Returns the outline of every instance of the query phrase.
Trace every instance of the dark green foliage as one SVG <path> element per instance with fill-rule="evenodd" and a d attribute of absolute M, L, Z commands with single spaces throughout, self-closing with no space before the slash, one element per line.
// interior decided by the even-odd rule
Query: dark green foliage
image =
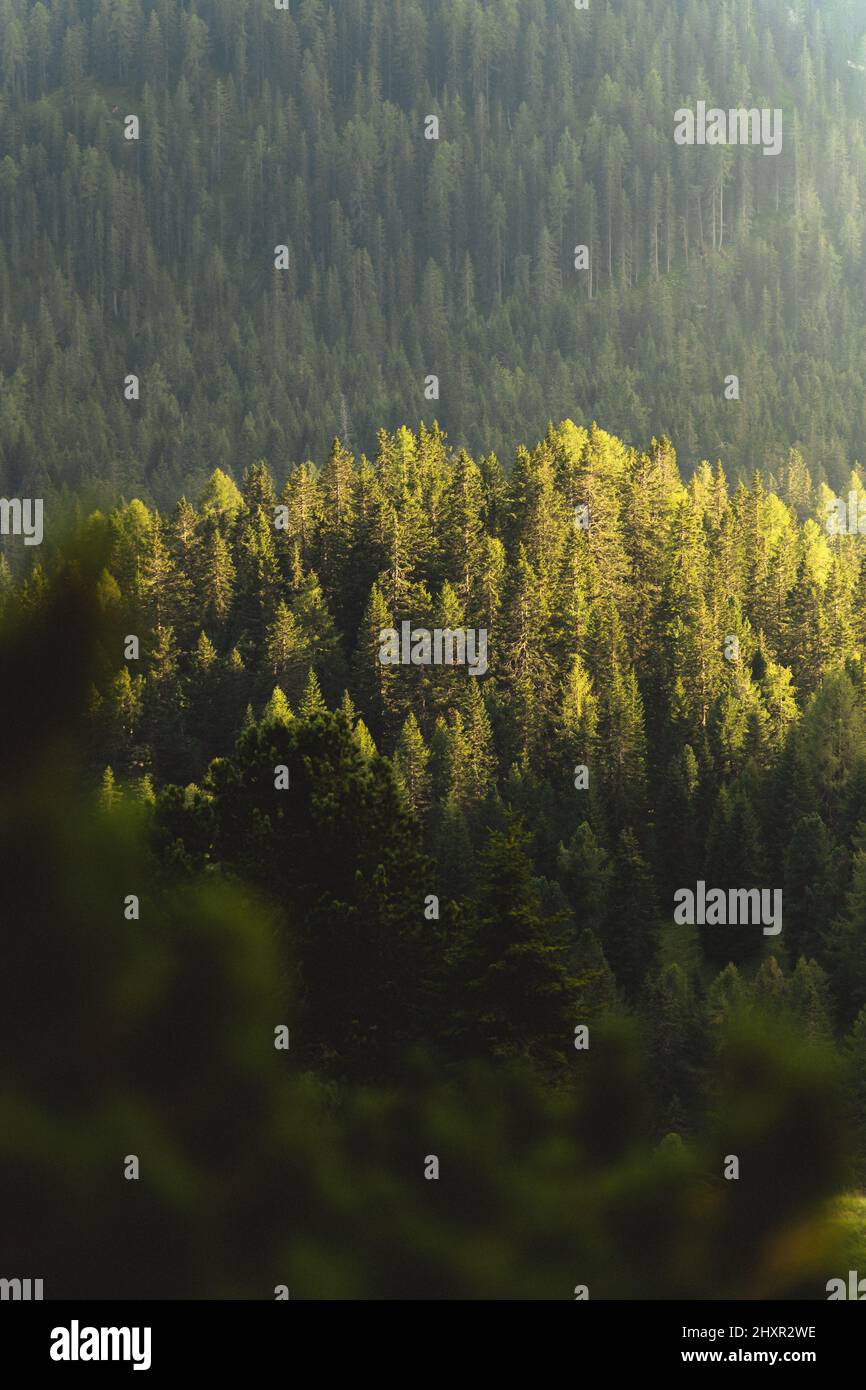
<path fill-rule="evenodd" d="M 390 766 L 379 757 L 365 758 L 344 716 L 323 712 L 283 722 L 271 719 L 243 732 L 232 757 L 215 760 L 204 783 L 207 815 L 214 826 L 210 857 L 256 884 L 280 905 L 287 925 L 287 952 L 300 963 L 304 985 L 306 1050 L 313 1056 L 336 1059 L 349 1070 L 371 1075 L 393 1068 L 402 1048 L 429 1035 L 431 971 L 437 928 L 424 920 L 424 897 L 432 890 L 432 873 L 420 852 L 416 830 L 403 806 Z M 289 788 L 277 790 L 275 772 L 281 767 L 288 769 Z"/>
<path fill-rule="evenodd" d="M 103 527 L 88 522 L 78 553 L 52 552 L 9 590 L 0 654 L 5 706 L 0 822 L 9 918 L 2 975 L 3 1187 L 18 1214 L 4 1237 L 5 1258 L 29 1269 L 40 1252 L 57 1293 L 269 1297 L 278 1271 L 298 1296 L 571 1297 L 575 1282 L 589 1283 L 594 1296 L 821 1296 L 841 1257 L 824 1200 L 864 1171 L 859 1022 L 863 996 L 862 828 L 840 843 L 854 810 L 861 747 L 843 736 L 862 719 L 863 687 L 855 668 L 835 667 L 803 712 L 742 688 L 753 709 L 781 718 L 780 740 L 737 762 L 721 737 L 681 745 L 682 782 L 668 824 L 691 825 L 694 866 L 747 884 L 769 869 L 774 785 L 792 767 L 801 814 L 782 851 L 792 882 L 811 842 L 816 873 L 844 903 L 837 921 L 817 890 L 792 916 L 795 945 L 816 941 L 815 958 L 792 958 L 785 933 L 712 981 L 654 885 L 677 870 L 673 847 L 659 842 L 652 749 L 606 786 L 640 790 L 611 840 L 612 796 L 596 800 L 573 786 L 573 743 L 563 766 L 541 736 L 509 764 L 525 699 L 551 739 L 588 738 L 590 777 L 605 774 L 590 708 L 605 670 L 633 668 L 672 727 L 701 728 L 700 686 L 680 680 L 676 646 L 660 669 L 624 621 L 586 627 L 574 641 L 585 678 L 549 662 L 548 689 L 523 688 L 491 638 L 491 672 L 482 679 L 453 667 L 433 694 L 423 667 L 393 670 L 399 693 L 376 690 L 376 632 L 355 646 L 334 613 L 331 651 L 369 679 L 327 698 L 312 664 L 293 702 L 274 681 L 268 642 L 237 565 L 230 612 L 207 633 L 171 624 L 139 585 L 156 528 L 144 507 Z M 274 608 L 293 603 L 310 572 L 276 552 Z M 246 532 L 242 506 L 215 523 L 231 558 Z M 362 692 L 379 701 L 381 751 L 357 719 Z M 123 1185 L 120 1160 L 144 1148 L 148 1183 Z M 664 535 L 661 594 L 684 558 L 674 535 Z M 121 659 L 130 613 L 140 614 L 141 661 Z M 852 1030 L 843 1092 L 833 1064 L 841 1026 Z M 421 1199 L 425 1154 L 438 1154 L 444 1179 Z M 635 700 L 625 721 L 639 750 L 645 716 Z M 724 1181 L 727 1154 L 737 1153 L 749 1182 Z M 194 572 L 193 547 L 170 563 L 179 582 Z M 707 610 L 721 611 L 718 576 L 706 579 Z M 419 565 L 411 580 L 419 604 L 432 574 Z M 589 593 L 600 594 L 605 577 L 588 555 Z M 274 1050 L 274 1027 L 291 1028 L 291 1053 Z M 123 917 L 128 892 L 140 895 L 141 921 Z M 616 446 L 595 435 L 596 462 L 616 457 Z M 317 613 L 326 612 L 331 574 L 323 567 Z M 182 519 L 191 536 L 212 523 L 193 512 Z M 556 529 L 544 542 L 554 556 L 568 551 Z M 562 633 L 530 633 L 539 653 Z M 82 801 L 82 749 L 93 789 Z M 69 641 L 68 660 L 56 662 L 58 633 Z M 578 1026 L 588 1027 L 588 1048 L 573 1047 Z M 439 453 L 429 483 L 451 467 Z"/>
<path fill-rule="evenodd" d="M 183 502 L 170 521 L 136 501 L 84 525 L 104 632 L 84 715 L 89 772 L 109 804 L 157 797 L 156 845 L 177 869 L 242 875 L 280 906 L 286 954 L 301 961 L 309 1050 L 340 1072 L 387 1073 L 405 1044 L 436 1034 L 443 1048 L 562 1058 L 580 1000 L 589 1013 L 638 1005 L 647 982 L 676 962 L 699 994 L 730 960 L 743 964 L 745 982 L 813 1038 L 851 1024 L 866 996 L 857 909 L 858 826 L 866 813 L 866 687 L 853 639 L 853 598 L 862 542 L 829 540 L 758 481 L 729 495 L 722 468 L 699 470 L 685 487 L 666 439 L 640 455 L 597 427 L 587 432 L 567 420 L 521 454 L 506 486 L 488 458 L 479 466 L 436 431 L 379 431 L 375 467 L 336 443 L 320 473 L 311 465 L 293 471 L 283 494 L 289 525 L 277 524 L 275 487 L 265 465 L 251 464 L 242 491 L 215 470 L 197 508 Z M 470 618 L 487 629 L 489 671 L 482 678 L 457 667 L 382 665 L 379 633 L 394 624 L 463 626 Z M 673 894 L 701 880 L 710 888 L 783 888 L 783 929 L 768 963 L 762 925 L 675 927 Z M 812 695 L 793 685 L 797 634 L 779 618 L 804 569 L 842 637 Z M 48 547 L 44 563 L 6 581 L 6 608 L 26 622 L 40 609 L 60 560 Z M 486 854 L 509 841 L 514 813 L 527 829 L 519 864 L 511 901 L 496 899 Z M 695 1109 L 693 1086 L 664 1087 L 669 1125 Z M 571 505 L 582 495 L 592 499 L 590 530 L 575 526 Z M 802 502 L 811 487 L 792 466 L 782 481 Z M 124 662 L 122 634 L 138 632 L 142 658 Z M 274 790 L 275 766 L 289 766 L 293 791 Z M 738 660 L 723 654 L 731 630 L 742 639 Z M 763 566 L 776 587 L 755 602 Z M 440 898 L 440 916 L 423 915 L 429 894 Z"/>
<path fill-rule="evenodd" d="M 50 523 L 39 555 L 0 538 L 0 838 L 4 899 L 0 1013 L 0 1253 L 4 1270 L 45 1270 L 52 1296 L 266 1297 L 285 1279 L 296 1297 L 570 1298 L 577 1280 L 599 1297 L 820 1297 L 842 1262 L 826 1199 L 866 1177 L 866 563 L 863 539 L 826 526 L 830 489 L 859 491 L 866 387 L 862 24 L 852 3 L 731 0 L 709 24 L 692 0 L 610 0 L 579 13 L 559 0 L 245 0 L 0 0 L 0 491 L 44 497 Z M 719 105 L 785 103 L 785 153 L 675 146 L 672 114 L 711 70 Z M 701 879 L 710 888 L 784 888 L 783 932 L 675 924 L 672 898 Z M 402 626 L 485 631 L 487 669 L 380 662 L 381 633 Z M 143 1182 L 123 1183 L 125 1150 L 141 1150 Z M 723 398 L 729 371 L 742 373 L 743 401 Z M 423 1182 L 429 1150 L 442 1162 L 441 1183 Z M 141 141 L 123 138 L 127 112 L 141 119 Z M 589 248 L 589 269 L 574 270 L 575 242 Z M 428 413 L 426 374 L 442 385 Z M 724 1180 L 733 1153 L 743 1181 Z"/>
<path fill-rule="evenodd" d="M 641 1004 L 658 1135 L 671 1130 L 678 1132 L 694 1130 L 700 1114 L 701 1079 L 705 1065 L 705 1043 L 701 1014 L 691 981 L 679 966 L 673 965 L 648 978 Z"/>
<path fill-rule="evenodd" d="M 493 831 L 479 866 L 481 880 L 473 903 L 473 913 L 452 953 L 453 988 L 457 991 L 456 1028 L 459 1043 L 473 1051 L 479 1048 L 500 1057 L 529 1056 L 543 1064 L 561 1061 L 571 1043 L 575 1023 L 576 983 L 568 974 L 563 947 L 558 944 L 541 918 L 537 889 L 533 882 L 527 850 L 528 839 L 516 817 L 510 818 L 504 831 Z"/>
<path fill-rule="evenodd" d="M 270 0 L 125 0 L 69 6 L 66 0 L 4 0 L 0 103 L 0 480 L 3 495 L 140 494 L 164 507 L 199 493 L 214 466 L 236 474 L 250 518 L 272 498 L 254 470 L 266 458 L 281 488 L 290 464 L 325 456 L 334 436 L 373 457 L 379 430 L 428 415 L 425 375 L 441 377 L 440 419 L 457 445 L 507 454 L 554 418 L 599 419 L 632 443 L 666 430 L 690 467 L 721 452 L 736 474 L 771 459 L 802 503 L 802 462 L 840 488 L 862 450 L 866 361 L 863 338 L 866 175 L 862 153 L 862 27 L 847 5 L 734 0 L 710 27 L 692 0 L 610 0 L 577 13 L 567 0 L 324 0 L 277 11 Z M 673 140 L 675 109 L 693 102 L 701 84 L 711 103 L 784 107 L 784 150 L 773 159 L 750 147 L 680 149 Z M 458 594 L 471 607 L 479 562 L 477 517 L 506 527 L 509 506 L 494 459 L 441 500 L 450 526 L 445 563 L 462 550 Z M 332 509 L 327 561 L 342 571 L 338 609 L 352 619 L 353 583 L 367 589 L 386 535 L 353 545 Z M 664 453 L 634 479 L 632 556 L 659 583 L 651 520 L 666 468 Z M 775 620 L 791 625 L 815 609 L 815 588 L 807 575 Z M 412 468 L 396 457 L 367 494 L 386 520 L 388 487 Z M 756 557 L 755 601 L 773 588 L 772 557 Z M 824 639 L 802 631 L 795 679 L 815 683 L 802 659 Z M 725 400 L 725 376 L 740 373 L 742 401 Z M 590 270 L 575 270 L 575 245 L 589 247 Z M 124 398 L 126 374 L 140 377 L 140 399 Z M 140 140 L 124 138 L 127 114 L 139 116 Z M 440 117 L 439 140 L 424 138 L 428 114 Z M 289 247 L 289 269 L 275 270 L 275 246 Z M 263 565 L 251 542 L 250 569 Z"/>

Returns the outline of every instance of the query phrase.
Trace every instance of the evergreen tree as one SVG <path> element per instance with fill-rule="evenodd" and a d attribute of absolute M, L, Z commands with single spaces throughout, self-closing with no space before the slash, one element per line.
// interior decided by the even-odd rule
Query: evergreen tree
<path fill-rule="evenodd" d="M 547 1065 L 561 1063 L 570 1045 L 576 996 L 576 984 L 568 975 L 561 948 L 546 936 L 526 850 L 528 838 L 513 815 L 504 830 L 491 832 L 481 864 L 481 883 L 476 901 L 475 918 L 453 954 L 454 979 L 461 1001 L 457 1009 L 457 1034 L 462 1049 L 490 1051 L 494 1056 L 527 1056 Z"/>
<path fill-rule="evenodd" d="M 649 978 L 640 1006 L 650 1061 L 650 1083 L 655 1097 L 657 1133 L 690 1131 L 697 1122 L 700 1112 L 701 1070 L 705 1060 L 706 1043 L 700 1012 L 690 980 L 680 966 L 673 964 Z"/>
<path fill-rule="evenodd" d="M 427 769 L 430 756 L 414 714 L 410 714 L 403 727 L 394 752 L 394 765 L 396 776 L 409 806 L 416 815 L 423 814 L 429 805 L 429 780 Z"/>
<path fill-rule="evenodd" d="M 607 914 L 603 936 L 604 950 L 620 989 L 629 1000 L 635 999 L 647 974 L 655 965 L 658 937 L 658 910 L 655 887 L 648 864 L 641 854 L 636 838 L 630 829 L 621 833 L 612 861 Z"/>

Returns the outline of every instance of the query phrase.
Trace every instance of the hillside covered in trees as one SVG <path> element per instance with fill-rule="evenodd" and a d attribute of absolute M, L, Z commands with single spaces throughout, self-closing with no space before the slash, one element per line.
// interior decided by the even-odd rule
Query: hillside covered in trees
<path fill-rule="evenodd" d="M 542 434 L 549 419 L 596 420 L 635 446 L 664 432 L 675 441 L 685 470 L 721 456 L 733 478 L 782 463 L 793 446 L 836 488 L 862 455 L 866 418 L 866 247 L 864 243 L 866 54 L 863 13 L 856 0 L 603 0 L 577 12 L 570 0 L 291 0 L 286 9 L 256 0 L 0 0 L 0 489 L 7 495 L 87 494 L 92 504 L 136 494 L 162 507 L 200 492 L 215 466 L 236 476 L 263 457 L 281 486 L 293 464 L 324 456 L 334 435 L 372 454 L 377 429 L 437 417 L 455 444 L 509 458 L 519 441 Z M 755 147 L 677 147 L 673 112 L 699 97 L 711 104 L 782 109 L 784 148 L 770 159 Z M 724 399 L 727 375 L 740 377 L 740 401 Z M 590 269 L 575 271 L 575 246 L 589 247 Z M 440 378 L 435 407 L 424 396 L 428 375 Z M 140 399 L 125 399 L 128 375 L 140 378 Z M 275 270 L 276 245 L 287 247 L 287 269 Z M 128 114 L 139 118 L 138 139 L 126 139 Z M 429 115 L 439 118 L 438 139 L 427 139 Z"/>
<path fill-rule="evenodd" d="M 238 878 L 265 896 L 284 921 L 303 1004 L 298 1053 L 323 1074 L 373 1081 L 394 1078 L 414 1045 L 456 1058 L 512 1058 L 531 1062 L 555 1086 L 568 1076 L 575 1024 L 623 1013 L 643 1021 L 654 1077 L 652 1132 L 693 1132 L 711 1103 L 703 1082 L 720 1022 L 752 1001 L 773 1010 L 816 1046 L 854 1050 L 861 1073 L 866 1049 L 866 600 L 866 549 L 860 536 L 831 535 L 819 521 L 832 497 L 793 457 L 775 493 L 759 479 L 730 488 L 721 469 L 701 468 L 685 485 L 667 439 L 637 453 L 606 432 L 567 422 L 518 454 L 509 480 L 493 458 L 452 451 L 441 431 L 382 433 L 372 463 L 336 444 L 321 471 L 299 466 L 279 494 L 264 464 L 251 467 L 241 488 L 216 471 L 195 506 L 183 500 L 165 517 L 136 501 L 84 524 L 87 552 L 100 558 L 98 604 L 113 637 L 104 639 L 82 726 L 94 801 L 142 806 L 159 861 L 174 872 Z M 773 938 L 751 928 L 675 926 L 672 894 L 700 879 L 719 887 L 780 887 L 784 894 L 784 930 Z M 379 661 L 381 631 L 401 625 L 487 630 L 489 670 L 483 679 L 458 666 L 385 666 Z M 5 606 L 30 622 L 50 590 L 51 556 L 18 581 L 6 573 Z M 866 1172 L 866 1110 L 855 1108 Z M 289 768 L 290 788 L 275 790 L 274 767 Z M 139 657 L 124 660 L 129 635 L 139 637 Z"/>
<path fill-rule="evenodd" d="M 237 485 L 217 470 L 198 499 L 163 515 L 136 501 L 84 520 L 1 585 L 0 682 L 4 695 L 0 824 L 9 920 L 0 990 L 4 1188 L 16 1211 L 3 1240 L 8 1259 L 34 1262 L 73 1296 L 264 1297 L 285 1278 L 296 1297 L 564 1297 L 585 1281 L 595 1297 L 826 1297 L 825 1284 L 862 1259 L 860 1186 L 866 1178 L 866 680 L 864 674 L 866 543 L 818 523 L 831 499 L 794 456 L 775 484 L 729 485 L 718 467 L 682 480 L 667 439 L 637 453 L 606 432 L 564 423 L 518 454 L 509 480 L 494 459 L 451 450 L 441 431 L 382 433 L 372 462 L 335 445 L 321 470 L 301 465 L 280 490 L 260 463 Z M 783 888 L 783 931 L 676 926 L 672 894 L 699 879 L 722 886 Z M 378 659 L 382 628 L 484 626 L 490 667 L 482 678 L 458 666 L 384 666 Z M 131 1147 L 148 1167 L 133 1199 L 109 1173 Z M 432 1152 L 444 1166 L 435 1202 L 420 1170 Z M 722 1160 L 739 1154 L 745 1181 L 724 1182 Z M 274 1052 L 278 1029 L 290 1029 L 291 1051 Z"/>
<path fill-rule="evenodd" d="M 0 840 L 6 928 L 0 977 L 0 1269 L 44 1271 L 51 1297 L 303 1298 L 817 1298 L 866 1259 L 866 532 L 866 243 L 866 23 L 859 0 L 546 0 L 41 0 L 0 0 L 0 767 Z M 697 101 L 783 112 L 783 148 L 677 145 L 673 113 Z M 782 895 L 781 930 L 677 922 L 676 895 L 699 886 Z M 416 632 L 483 635 L 483 663 L 382 662 L 384 638 Z M 13 497 L 45 500 L 36 549 L 15 534 Z"/>

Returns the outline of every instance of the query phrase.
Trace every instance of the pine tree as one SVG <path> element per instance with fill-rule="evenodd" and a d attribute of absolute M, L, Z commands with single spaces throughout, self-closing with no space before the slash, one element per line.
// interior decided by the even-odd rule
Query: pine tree
<path fill-rule="evenodd" d="M 615 978 L 607 962 L 599 940 L 592 930 L 585 928 L 578 937 L 570 959 L 570 966 L 578 982 L 578 995 L 577 1016 L 588 1021 L 602 1017 L 617 1007 L 618 998 Z"/>
<path fill-rule="evenodd" d="M 801 696 L 810 694 L 817 689 L 829 654 L 829 641 L 826 618 L 820 588 L 804 557 L 800 561 L 795 582 L 786 599 L 785 622 L 785 663 L 791 667 L 797 689 Z"/>
<path fill-rule="evenodd" d="M 327 706 L 323 697 L 319 683 L 313 668 L 311 667 L 308 672 L 306 684 L 299 708 L 299 714 L 302 719 L 309 719 L 318 714 L 327 712 Z"/>
<path fill-rule="evenodd" d="M 272 721 L 252 725 L 242 733 L 232 755 L 213 762 L 205 785 L 214 821 L 212 853 L 281 903 L 305 983 L 305 1053 L 325 1065 L 330 1057 L 338 1074 L 367 1079 L 390 1072 L 401 1055 L 430 1033 L 436 942 L 423 915 L 423 885 L 431 881 L 432 871 L 420 852 L 414 826 L 404 807 L 388 763 L 377 755 L 365 755 L 343 717 L 323 711 L 284 723 Z M 274 767 L 279 763 L 291 767 L 291 795 L 274 788 Z"/>
<path fill-rule="evenodd" d="M 202 546 L 201 582 L 202 586 L 201 599 L 202 611 L 205 619 L 220 627 L 226 622 L 233 602 L 236 571 L 228 544 L 219 530 L 215 528 L 203 537 Z"/>
<path fill-rule="evenodd" d="M 620 835 L 612 861 L 612 870 L 608 898 L 608 910 L 602 937 L 605 955 L 614 973 L 618 986 L 628 1000 L 635 1000 L 646 975 L 655 966 L 658 938 L 658 910 L 655 886 L 649 866 L 641 854 L 636 838 L 631 830 L 625 830 Z"/>
<path fill-rule="evenodd" d="M 239 617 L 248 638 L 256 647 L 264 640 L 266 629 L 273 616 L 281 589 L 281 579 L 276 549 L 273 515 L 258 505 L 239 526 L 237 538 Z"/>
<path fill-rule="evenodd" d="M 755 1004 L 768 1015 L 780 1019 L 788 1008 L 790 999 L 790 983 L 786 978 L 783 970 L 775 956 L 769 956 L 762 964 L 756 976 L 752 992 Z"/>
<path fill-rule="evenodd" d="M 739 789 L 730 793 L 723 787 L 720 791 L 707 840 L 705 881 L 708 888 L 719 888 L 727 895 L 731 889 L 765 888 L 765 855 L 761 842 L 760 829 L 754 809 L 743 791 Z M 759 924 L 746 922 L 737 924 L 704 925 L 699 929 L 701 946 L 708 960 L 720 966 L 732 961 L 738 964 L 757 953 L 765 939 Z"/>
<path fill-rule="evenodd" d="M 593 692 L 592 684 L 579 655 L 574 655 L 564 685 L 561 703 L 559 723 L 559 740 L 563 767 L 567 769 L 573 765 L 589 765 L 596 744 L 598 713 L 598 702 Z"/>
<path fill-rule="evenodd" d="M 212 516 L 221 520 L 232 521 L 243 506 L 243 498 L 236 484 L 218 467 L 212 474 L 199 502 L 199 509 L 205 517 Z"/>
<path fill-rule="evenodd" d="M 308 660 L 312 661 L 318 674 L 329 694 L 334 698 L 345 678 L 345 674 L 339 635 L 329 611 L 322 590 L 315 572 L 311 570 L 304 576 L 292 601 L 292 614 Z"/>
<path fill-rule="evenodd" d="M 534 752 L 542 746 L 546 731 L 546 710 L 553 714 L 552 680 L 548 665 L 544 658 L 542 643 L 547 621 L 548 601 L 545 590 L 521 545 L 515 564 L 512 568 L 510 589 L 505 599 L 499 638 L 500 649 L 504 658 L 501 667 L 510 705 L 511 756 Z"/>
<path fill-rule="evenodd" d="M 482 513 L 484 499 L 481 475 L 477 466 L 465 451 L 459 451 L 447 481 L 441 503 L 441 525 L 444 538 L 443 560 L 446 572 L 454 581 L 458 601 L 474 622 L 484 611 L 484 599 L 481 584 L 484 562 L 484 532 Z"/>
<path fill-rule="evenodd" d="M 699 773 L 697 759 L 690 745 L 686 744 L 672 761 L 659 791 L 655 831 L 656 856 L 663 902 L 669 902 L 677 888 L 694 880 L 698 866 L 699 826 L 697 800 Z"/>
<path fill-rule="evenodd" d="M 190 746 L 184 726 L 184 712 L 186 701 L 179 679 L 180 654 L 172 627 L 164 627 L 158 630 L 143 691 L 142 712 L 142 730 L 148 746 L 153 756 L 155 768 L 161 779 L 166 779 L 169 768 L 181 773 L 180 780 L 186 781 L 192 771 Z"/>
<path fill-rule="evenodd" d="M 111 811 L 115 805 L 119 796 L 114 775 L 112 768 L 108 765 L 103 772 L 100 795 L 100 804 L 106 811 Z"/>
<path fill-rule="evenodd" d="M 491 726 L 478 678 L 470 678 L 460 708 L 463 734 L 460 753 L 461 761 L 461 786 L 468 801 L 477 804 L 487 796 L 492 786 L 496 770 L 496 763 Z"/>
<path fill-rule="evenodd" d="M 382 663 L 379 659 L 381 649 L 380 634 L 394 626 L 393 619 L 378 585 L 373 584 L 362 624 L 356 641 L 354 683 L 359 705 L 370 728 L 378 736 L 391 729 L 399 706 L 396 686 L 398 681 L 397 668 Z"/>
<path fill-rule="evenodd" d="M 481 883 L 476 902 L 475 919 L 454 954 L 455 987 L 460 994 L 458 1034 L 462 1047 L 472 1051 L 481 1048 L 497 1056 L 527 1056 L 547 1064 L 557 1064 L 567 1053 L 574 1026 L 576 984 L 568 975 L 562 948 L 549 939 L 539 913 L 538 898 L 527 853 L 528 838 L 515 817 L 510 816 L 503 831 L 492 831 L 481 864 Z"/>
<path fill-rule="evenodd" d="M 288 605 L 281 599 L 277 604 L 273 619 L 266 631 L 266 646 L 268 665 L 273 675 L 285 681 L 289 689 L 296 688 L 297 693 L 304 678 L 303 672 L 309 669 L 310 652 L 308 643 Z"/>
<path fill-rule="evenodd" d="M 354 730 L 353 736 L 358 747 L 363 757 L 368 760 L 378 755 L 375 743 L 363 720 L 359 719 Z"/>
<path fill-rule="evenodd" d="M 785 920 L 784 925 L 785 943 L 792 959 L 802 954 L 808 956 L 822 952 L 825 933 L 835 913 L 841 906 L 837 884 L 840 870 L 839 855 L 821 818 L 816 812 L 801 818 L 794 831 L 785 860 L 784 881 Z"/>
<path fill-rule="evenodd" d="M 749 1003 L 750 992 L 737 967 L 733 962 L 729 962 L 713 981 L 707 993 L 706 1004 L 706 1019 L 718 1045 L 732 1019 L 736 1019 Z"/>
<path fill-rule="evenodd" d="M 598 842 L 588 821 L 583 821 L 574 831 L 567 847 L 560 844 L 557 861 L 559 877 L 579 930 L 589 930 L 596 936 L 602 934 L 608 915 L 608 896 L 610 892 L 612 871 L 607 855 Z"/>
<path fill-rule="evenodd" d="M 799 1026 L 801 1035 L 811 1042 L 827 1044 L 831 1042 L 833 1033 L 832 1026 L 833 1007 L 826 972 L 813 960 L 807 960 L 801 955 L 791 976 L 788 999 L 789 1007 Z"/>
<path fill-rule="evenodd" d="M 423 815 L 429 805 L 430 791 L 427 767 L 431 754 L 425 743 L 414 714 L 410 714 L 402 728 L 394 753 L 394 766 L 396 775 L 407 802 L 414 814 Z"/>
<path fill-rule="evenodd" d="M 263 711 L 262 718 L 263 722 L 274 722 L 285 725 L 289 724 L 294 717 L 284 691 L 278 684 L 273 690 L 271 697 Z"/>
<path fill-rule="evenodd" d="M 705 1061 L 707 1041 L 702 1026 L 700 1011 L 689 978 L 679 965 L 673 964 L 649 978 L 641 1003 L 641 1011 L 650 1062 L 650 1081 L 654 1102 L 656 1132 L 659 1136 L 670 1131 L 692 1130 L 700 1116 L 701 1071 Z"/>
<path fill-rule="evenodd" d="M 619 826 L 641 826 L 646 802 L 646 742 L 642 701 L 634 670 L 623 672 L 617 663 L 613 663 L 609 683 L 601 685 L 599 694 L 598 737 L 593 763 L 599 786 L 599 805 L 607 834 L 612 840 Z"/>

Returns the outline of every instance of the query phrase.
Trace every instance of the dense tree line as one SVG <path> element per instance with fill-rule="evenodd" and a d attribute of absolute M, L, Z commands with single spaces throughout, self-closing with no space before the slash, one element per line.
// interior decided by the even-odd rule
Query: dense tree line
<path fill-rule="evenodd" d="M 163 507 L 202 487 L 215 466 L 240 471 L 263 456 L 281 484 L 293 463 L 322 456 L 334 434 L 371 453 L 378 428 L 437 415 L 456 443 L 505 455 L 552 419 L 599 420 L 633 444 L 664 431 L 676 441 L 685 467 L 722 455 L 735 477 L 782 461 L 793 445 L 836 487 L 861 455 L 864 429 L 864 38 L 855 0 L 729 0 L 711 7 L 689 0 L 607 0 L 579 12 L 565 0 L 293 0 L 286 11 L 262 0 L 1 0 L 0 18 L 0 488 L 17 496 L 87 489 L 93 502 L 135 492 Z M 770 159 L 755 147 L 676 147 L 673 112 L 696 101 L 783 109 L 783 152 Z M 740 376 L 741 400 L 724 399 L 725 377 Z M 429 373 L 441 380 L 435 408 L 423 394 Z M 589 270 L 574 270 L 574 246 L 589 247 Z M 288 270 L 274 270 L 274 246 L 288 247 Z M 124 398 L 127 375 L 140 377 L 140 399 Z M 128 113 L 140 119 L 140 139 L 124 138 Z M 427 116 L 439 117 L 439 140 L 425 139 Z"/>
<path fill-rule="evenodd" d="M 176 1298 L 397 1298 L 826 1298 L 828 1281 L 862 1266 L 862 1198 L 834 1196 L 855 1177 L 863 1143 L 862 1024 L 825 1033 L 832 1005 L 817 967 L 792 966 L 786 953 L 735 970 L 659 961 L 638 1004 L 627 1006 L 603 957 L 606 903 L 612 904 L 600 841 L 572 801 L 571 820 L 581 831 L 556 886 L 538 875 L 512 803 L 529 797 L 528 773 L 504 778 L 469 830 L 481 853 L 465 893 L 448 877 L 440 922 L 423 917 L 423 895 L 434 881 L 409 810 L 410 765 L 377 755 L 343 700 L 340 714 L 323 712 L 313 684 L 293 716 L 278 696 L 194 790 L 149 786 L 135 774 L 88 791 L 81 773 L 93 751 L 94 688 L 109 687 L 128 628 L 108 566 L 117 564 L 118 517 L 84 524 L 0 611 L 0 831 L 5 923 L 0 991 L 0 1158 L 5 1218 L 0 1239 L 4 1269 L 40 1269 L 49 1297 Z M 293 779 L 281 806 L 274 799 L 273 762 L 288 757 Z M 590 1047 L 570 1050 L 575 1018 L 590 1024 Z M 741 1181 L 724 1180 L 725 1154 L 741 1157 Z M 843 930 L 860 930 L 854 887 Z M 140 1181 L 123 1181 L 129 1153 L 140 1160 Z M 423 1180 L 431 1153 L 441 1165 L 439 1182 Z M 290 1050 L 274 1048 L 284 1027 L 291 1030 Z"/>
<path fill-rule="evenodd" d="M 338 1076 L 394 1077 L 413 1045 L 432 1046 L 448 1058 L 524 1058 L 552 1083 L 567 1085 L 575 1026 L 626 1012 L 640 1021 L 653 1069 L 654 1130 L 692 1131 L 711 1102 L 705 1085 L 720 1026 L 744 1010 L 769 1011 L 815 1045 L 851 1051 L 861 1071 L 866 1043 L 866 681 L 863 668 L 866 555 L 862 539 L 827 527 L 832 495 L 793 454 L 779 478 L 729 485 L 720 467 L 701 466 L 685 484 L 665 437 L 638 453 L 608 433 L 566 422 L 518 453 L 508 479 L 496 459 L 451 450 L 441 430 L 381 432 L 375 459 L 356 458 L 337 441 L 321 470 L 299 465 L 279 492 L 262 462 L 249 468 L 240 486 L 216 470 L 194 506 L 184 499 L 166 516 L 135 501 L 84 522 L 88 551 L 102 555 L 98 604 L 113 633 L 88 699 L 85 729 L 91 778 L 104 805 L 142 804 L 164 872 L 237 876 L 274 904 L 302 982 L 298 1047 L 311 1065 Z M 682 928 L 673 923 L 673 892 L 703 879 L 709 886 L 783 889 L 783 932 L 771 939 L 753 927 Z M 383 666 L 379 633 L 406 620 L 414 626 L 487 629 L 489 672 L 481 678 L 458 666 Z M 38 611 L 53 559 L 4 582 L 9 613 Z M 139 659 L 123 659 L 130 634 L 140 639 Z M 276 789 L 274 771 L 289 768 L 290 788 Z"/>

